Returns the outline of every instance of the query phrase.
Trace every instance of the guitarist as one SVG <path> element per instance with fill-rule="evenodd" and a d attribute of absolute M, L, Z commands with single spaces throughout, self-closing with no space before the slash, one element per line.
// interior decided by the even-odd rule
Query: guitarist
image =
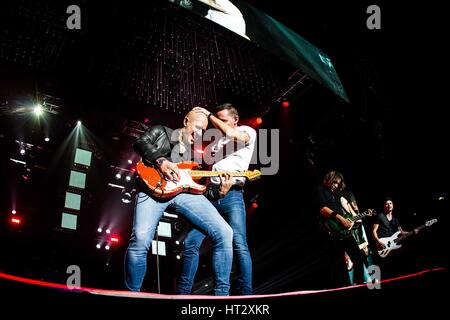
<path fill-rule="evenodd" d="M 392 198 L 387 197 L 389 198 L 385 198 L 383 206 L 383 213 L 378 214 L 372 228 L 372 235 L 376 249 L 381 250 L 385 248 L 384 244 L 379 241 L 380 238 L 390 237 L 400 230 L 400 234 L 404 234 L 408 232 L 402 230 L 399 220 L 395 217 L 394 212 L 394 206 Z M 383 270 L 382 270 L 385 275 L 393 272 L 393 268 L 401 262 L 400 257 L 398 262 L 390 261 L 395 259 L 396 254 L 391 255 L 391 256 L 387 258 L 383 259 L 379 259 L 379 264 L 383 264 Z M 414 233 L 419 232 L 415 228 Z"/>
<path fill-rule="evenodd" d="M 349 285 L 350 283 L 345 264 L 345 251 L 352 261 L 354 269 L 353 278 L 353 282 L 359 284 L 364 282 L 364 259 L 356 241 L 352 236 L 341 239 L 339 239 L 329 234 L 327 238 L 329 239 L 332 250 L 333 266 L 332 273 L 332 281 L 335 286 Z M 344 214 L 338 195 L 344 184 L 344 177 L 340 172 L 334 171 L 330 171 L 325 175 L 322 186 L 317 187 L 315 199 L 316 206 L 324 225 L 327 219 L 334 219 L 345 228 L 349 229 L 353 226 L 353 222 L 344 218 Z"/>
<path fill-rule="evenodd" d="M 246 230 L 246 210 L 243 195 L 243 186 L 246 179 L 241 177 L 231 178 L 227 177 L 222 179 L 212 178 L 208 189 L 211 193 L 207 196 L 233 229 L 233 250 L 237 265 L 237 292 L 241 295 L 252 295 L 252 262 L 247 243 Z M 211 149 L 215 162 L 212 168 L 215 171 L 243 171 L 248 169 L 256 142 L 256 132 L 253 128 L 246 126 L 238 126 L 239 118 L 237 110 L 230 102 L 217 106 L 214 113 L 199 107 L 192 109 L 205 115 L 220 132 L 222 136 L 205 150 Z M 205 233 L 194 228 L 187 236 L 184 242 L 183 267 L 182 273 L 177 286 L 177 294 L 191 294 L 194 278 L 198 267 L 200 247 L 205 237 Z M 205 151 L 206 156 L 210 153 Z"/>
<path fill-rule="evenodd" d="M 128 289 L 134 291 L 140 291 L 146 273 L 147 255 L 154 237 L 156 228 L 164 212 L 168 207 L 172 207 L 194 225 L 211 237 L 213 244 L 213 266 L 215 285 L 214 290 L 216 295 L 229 295 L 229 280 L 232 264 L 232 230 L 216 209 L 205 196 L 186 193 L 181 193 L 171 198 L 165 199 L 155 198 L 142 187 L 135 200 L 135 211 L 132 232 L 125 258 L 125 284 Z M 202 136 L 202 131 L 206 129 L 209 120 L 203 113 L 191 111 L 184 118 L 182 128 L 174 131 L 161 125 L 157 125 L 150 128 L 137 139 L 133 146 L 134 150 L 141 156 L 144 162 L 157 168 L 167 179 L 176 181 L 180 179 L 178 169 L 174 162 L 189 160 L 191 154 L 190 150 L 195 141 Z"/>

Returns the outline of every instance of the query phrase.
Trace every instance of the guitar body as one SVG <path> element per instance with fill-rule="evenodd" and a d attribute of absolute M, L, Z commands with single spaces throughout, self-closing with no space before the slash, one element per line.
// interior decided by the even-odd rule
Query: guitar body
<path fill-rule="evenodd" d="M 391 237 L 380 238 L 379 240 L 385 247 L 385 249 L 379 250 L 378 251 L 378 255 L 383 258 L 384 258 L 389 255 L 389 253 L 393 250 L 399 249 L 402 246 L 394 241 L 399 237 L 400 233 L 400 231 L 395 232 Z"/>
<path fill-rule="evenodd" d="M 182 162 L 177 164 L 180 174 L 180 181 L 176 182 L 170 180 L 166 180 L 164 176 L 157 170 L 155 168 L 146 166 L 142 161 L 139 161 L 136 166 L 136 171 L 154 196 L 162 198 L 167 198 L 175 196 L 183 192 L 194 194 L 202 194 L 206 190 L 206 186 L 196 183 L 189 174 L 189 171 L 198 167 L 198 164 L 194 162 Z"/>
<path fill-rule="evenodd" d="M 346 238 L 352 235 L 352 230 L 356 229 L 359 227 L 359 223 L 355 223 L 352 228 L 348 229 L 346 229 L 338 222 L 334 219 L 327 219 L 325 225 L 328 231 L 334 236 L 338 238 Z M 353 217 L 351 214 L 345 213 L 341 214 L 347 219 L 351 219 Z"/>

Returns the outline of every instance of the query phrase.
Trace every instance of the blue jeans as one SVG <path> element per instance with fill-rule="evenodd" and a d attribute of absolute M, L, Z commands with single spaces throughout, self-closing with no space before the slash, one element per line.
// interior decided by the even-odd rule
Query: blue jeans
<path fill-rule="evenodd" d="M 230 276 L 232 264 L 232 238 L 233 232 L 231 228 L 221 216 L 207 198 L 202 195 L 197 195 L 182 193 L 172 198 L 166 200 L 153 198 L 145 193 L 141 192 L 136 196 L 135 213 L 133 227 L 131 237 L 125 259 L 125 284 L 129 290 L 135 291 L 139 291 L 141 287 L 145 276 L 147 263 L 147 255 L 154 237 L 156 228 L 166 208 L 170 206 L 182 215 L 195 226 L 210 236 L 213 241 L 213 268 L 215 284 L 215 295 L 228 295 L 230 286 Z"/>
<path fill-rule="evenodd" d="M 213 202 L 214 205 L 233 229 L 233 242 L 234 256 L 237 260 L 238 275 L 237 282 L 237 291 L 239 294 L 246 295 L 252 294 L 252 262 L 246 239 L 246 211 L 243 196 L 243 192 L 238 190 L 230 190 L 224 198 Z M 177 285 L 177 294 L 191 294 L 195 275 L 197 271 L 199 260 L 199 250 L 206 235 L 199 230 L 193 229 L 188 234 L 184 242 L 183 265 L 183 270 Z"/>

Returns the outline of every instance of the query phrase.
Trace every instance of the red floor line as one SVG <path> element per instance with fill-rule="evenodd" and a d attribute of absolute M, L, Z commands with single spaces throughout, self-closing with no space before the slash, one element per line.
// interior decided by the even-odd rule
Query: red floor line
<path fill-rule="evenodd" d="M 30 284 L 46 287 L 78 292 L 87 292 L 92 294 L 96 294 L 114 296 L 120 296 L 140 298 L 167 299 L 183 300 L 206 299 L 247 299 L 262 298 L 279 297 L 303 295 L 317 293 L 331 292 L 338 291 L 347 290 L 360 287 L 365 287 L 366 284 L 355 285 L 330 289 L 314 290 L 306 290 L 289 292 L 283 293 L 240 296 L 225 296 L 223 297 L 207 295 L 181 295 L 163 294 L 140 292 L 135 292 L 116 290 L 97 289 L 97 288 L 82 287 L 74 289 L 69 289 L 67 285 L 16 276 L 0 272 L 0 278 L 13 281 Z M 382 283 L 386 283 L 419 276 L 431 272 L 446 270 L 448 268 L 433 268 L 410 274 L 388 279 L 380 281 Z"/>

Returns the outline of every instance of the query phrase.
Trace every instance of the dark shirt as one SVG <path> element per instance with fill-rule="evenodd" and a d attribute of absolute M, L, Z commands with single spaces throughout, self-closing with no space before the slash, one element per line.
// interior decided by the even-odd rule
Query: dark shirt
<path fill-rule="evenodd" d="M 394 216 L 393 216 L 391 221 L 389 221 L 384 213 L 381 213 L 377 215 L 377 216 L 374 223 L 379 225 L 377 232 L 378 238 L 383 238 L 392 236 L 395 233 L 400 230 L 399 229 L 400 225 L 398 219 Z"/>
<path fill-rule="evenodd" d="M 326 188 L 322 186 L 320 186 L 315 190 L 314 199 L 314 208 L 316 212 L 320 212 L 320 211 L 323 207 L 327 207 L 332 210 L 340 214 L 344 212 L 342 212 L 342 208 L 340 203 L 335 197 L 331 191 Z M 327 218 L 323 217 L 320 213 L 320 216 L 322 220 L 326 219 Z"/>

